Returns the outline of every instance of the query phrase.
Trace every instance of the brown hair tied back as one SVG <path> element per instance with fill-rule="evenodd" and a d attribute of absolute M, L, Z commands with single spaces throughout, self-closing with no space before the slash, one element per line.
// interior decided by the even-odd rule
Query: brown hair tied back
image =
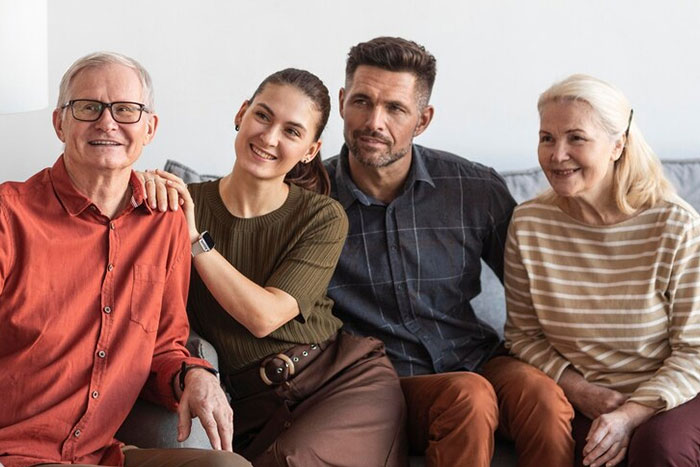
<path fill-rule="evenodd" d="M 315 140 L 319 140 L 328 120 L 330 112 L 330 98 L 328 90 L 321 80 L 315 75 L 307 71 L 293 68 L 288 68 L 272 74 L 263 80 L 251 97 L 250 102 L 269 84 L 293 86 L 305 94 L 314 104 L 320 115 L 316 127 Z M 285 177 L 285 181 L 315 192 L 326 195 L 330 194 L 330 182 L 328 174 L 322 162 L 320 151 L 310 163 L 298 162 Z"/>

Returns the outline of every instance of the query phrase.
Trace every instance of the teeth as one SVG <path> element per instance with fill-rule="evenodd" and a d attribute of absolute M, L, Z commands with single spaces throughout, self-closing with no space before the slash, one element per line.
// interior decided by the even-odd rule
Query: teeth
<path fill-rule="evenodd" d="M 112 141 L 90 141 L 89 144 L 94 145 L 113 145 L 115 146 L 120 144 Z"/>
<path fill-rule="evenodd" d="M 272 155 L 265 152 L 252 145 L 251 144 L 251 148 L 254 153 L 260 157 L 267 160 L 276 160 L 276 157 L 272 156 Z"/>

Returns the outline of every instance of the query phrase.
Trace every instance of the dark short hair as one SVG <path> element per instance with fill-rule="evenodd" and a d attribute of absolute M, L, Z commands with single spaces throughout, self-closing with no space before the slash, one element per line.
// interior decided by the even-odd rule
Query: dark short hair
<path fill-rule="evenodd" d="M 436 58 L 422 46 L 412 41 L 396 37 L 378 37 L 369 41 L 360 43 L 352 47 L 349 51 L 346 66 L 346 85 L 350 84 L 358 67 L 362 65 L 371 66 L 390 71 L 403 72 L 411 72 L 416 78 L 417 89 L 420 105 L 426 105 L 429 101 L 436 75 Z"/>
<path fill-rule="evenodd" d="M 319 113 L 319 117 L 315 130 L 315 140 L 319 140 L 328 120 L 331 106 L 329 93 L 327 88 L 317 76 L 305 70 L 288 68 L 270 75 L 262 81 L 249 100 L 252 103 L 256 96 L 262 92 L 267 85 L 287 85 L 295 87 L 306 95 L 314 104 Z M 323 164 L 320 153 L 309 163 L 298 162 L 286 176 L 284 180 L 312 191 L 327 195 L 330 193 L 330 182 L 328 174 Z"/>

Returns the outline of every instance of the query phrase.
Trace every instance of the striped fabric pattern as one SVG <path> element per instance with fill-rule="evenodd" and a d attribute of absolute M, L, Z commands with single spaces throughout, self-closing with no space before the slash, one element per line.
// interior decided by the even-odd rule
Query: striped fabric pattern
<path fill-rule="evenodd" d="M 700 391 L 700 215 L 689 205 L 675 195 L 623 222 L 608 226 L 587 225 L 572 218 L 555 205 L 540 197 L 522 204 L 516 209 L 510 226 L 505 255 L 505 282 L 508 317 L 505 330 L 506 344 L 517 357 L 540 369 L 557 381 L 569 364 L 582 374 L 587 381 L 619 391 L 635 402 L 661 410 L 669 410 L 695 397 Z"/>

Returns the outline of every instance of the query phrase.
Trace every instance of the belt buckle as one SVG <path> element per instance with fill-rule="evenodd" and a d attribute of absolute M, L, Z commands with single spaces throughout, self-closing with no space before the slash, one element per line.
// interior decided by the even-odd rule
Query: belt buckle
<path fill-rule="evenodd" d="M 286 381 L 289 377 L 294 375 L 295 371 L 295 367 L 294 363 L 290 357 L 283 353 L 279 353 L 263 360 L 260 366 L 259 371 L 260 377 L 264 384 L 268 386 L 272 386 L 281 384 Z M 287 376 L 286 376 L 284 381 L 276 382 L 272 381 L 266 374 L 266 364 L 275 359 L 279 359 L 283 361 L 285 366 L 288 370 Z M 280 369 L 283 367 L 279 367 Z"/>

